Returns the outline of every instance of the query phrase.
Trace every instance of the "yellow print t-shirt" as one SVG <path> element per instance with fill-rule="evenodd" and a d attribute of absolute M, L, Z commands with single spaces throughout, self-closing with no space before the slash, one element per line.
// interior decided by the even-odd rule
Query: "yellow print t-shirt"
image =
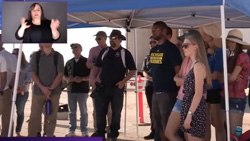
<path fill-rule="evenodd" d="M 164 53 L 151 53 L 150 56 L 150 63 L 153 64 L 162 64 L 162 60 L 164 55 Z"/>

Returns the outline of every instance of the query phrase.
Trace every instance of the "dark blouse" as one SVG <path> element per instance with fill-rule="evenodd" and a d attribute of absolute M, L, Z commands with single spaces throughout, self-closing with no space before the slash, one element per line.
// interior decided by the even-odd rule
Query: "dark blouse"
<path fill-rule="evenodd" d="M 28 27 L 30 28 L 25 29 L 24 34 L 22 38 L 18 36 L 18 30 L 20 29 L 21 25 L 20 25 L 15 34 L 16 39 L 19 40 L 23 40 L 23 43 L 53 43 L 53 41 L 55 41 L 52 37 L 52 32 L 50 26 L 51 21 L 49 20 L 43 20 L 41 21 L 41 25 L 34 25 L 31 21 L 27 21 L 26 19 L 27 24 L 32 26 Z M 60 37 L 57 39 L 58 40 Z"/>

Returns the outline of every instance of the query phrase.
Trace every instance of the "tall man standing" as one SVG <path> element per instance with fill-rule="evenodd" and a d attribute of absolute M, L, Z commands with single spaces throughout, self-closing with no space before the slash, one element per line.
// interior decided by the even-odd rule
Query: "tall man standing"
<path fill-rule="evenodd" d="M 182 58 L 178 49 L 173 43 L 166 39 L 166 34 L 167 26 L 163 21 L 158 21 L 153 24 L 152 31 L 152 35 L 154 39 L 158 41 L 158 45 L 151 49 L 150 53 L 151 75 L 152 73 L 154 91 L 153 95 L 152 104 L 152 108 L 155 130 L 160 135 L 161 141 L 166 141 L 166 138 L 164 134 L 165 128 L 170 114 L 176 100 L 176 97 L 178 92 L 178 88 L 173 80 L 174 76 L 178 73 L 182 62 Z M 158 140 L 160 139 L 155 139 Z"/>
<path fill-rule="evenodd" d="M 81 54 L 82 50 L 82 46 L 79 44 L 71 44 L 72 51 L 74 55 L 74 57 L 68 61 L 67 61 L 64 72 L 65 77 L 69 84 L 67 91 L 68 91 L 68 99 L 69 115 L 69 119 L 70 123 L 69 132 L 66 136 L 66 137 L 70 137 L 75 136 L 76 122 L 76 117 L 77 117 L 76 113 L 77 107 L 77 103 L 79 104 L 80 114 L 80 125 L 82 136 L 84 137 L 88 136 L 87 126 L 88 124 L 87 102 L 87 101 L 89 89 L 89 84 L 88 79 L 90 71 L 86 66 L 87 58 L 83 57 Z"/>
<path fill-rule="evenodd" d="M 102 50 L 99 55 L 96 64 L 94 68 L 94 75 L 98 74 L 99 70 L 102 69 L 100 76 L 100 82 L 104 85 L 104 89 L 100 92 L 98 94 L 95 99 L 96 112 L 97 116 L 97 129 L 96 136 L 105 137 L 106 116 L 108 108 L 108 104 L 111 102 L 112 115 L 112 119 L 111 121 L 109 137 L 111 138 L 111 141 L 116 141 L 119 134 L 121 113 L 123 105 L 124 87 L 127 82 L 136 72 L 136 68 L 134 60 L 131 54 L 128 50 L 121 47 L 121 42 L 126 39 L 119 30 L 113 30 L 110 35 L 110 45 L 112 46 Z M 129 70 L 127 74 L 125 73 Z"/>
<path fill-rule="evenodd" d="M 96 89 L 95 88 L 95 79 L 99 79 L 99 75 L 100 73 L 95 76 L 94 76 L 93 72 L 93 68 L 96 63 L 97 59 L 97 58 L 99 54 L 102 49 L 107 47 L 106 41 L 107 37 L 106 33 L 103 31 L 98 31 L 96 35 L 94 36 L 96 37 L 95 39 L 98 45 L 99 46 L 92 47 L 89 52 L 89 56 L 87 62 L 87 66 L 90 70 L 91 69 L 89 77 L 89 82 L 92 87 L 92 90 Z M 93 99 L 93 120 L 95 132 L 97 130 L 96 119 L 96 113 L 94 101 Z M 108 120 L 108 124 L 110 124 L 111 120 L 111 110 L 109 107 L 108 113 L 108 117 L 107 115 Z"/>
<path fill-rule="evenodd" d="M 57 113 L 59 105 L 59 100 L 61 92 L 61 82 L 63 75 L 64 69 L 64 65 L 63 56 L 58 52 L 54 51 L 51 44 L 41 44 L 43 49 L 33 54 L 31 60 L 31 77 L 34 82 L 34 86 L 31 105 L 31 109 L 30 118 L 28 126 L 28 137 L 36 137 L 39 132 L 40 132 L 41 128 L 41 116 L 43 108 L 47 100 L 51 100 L 51 107 L 52 113 L 48 115 L 45 115 L 45 127 L 44 131 L 45 131 L 48 137 L 53 137 L 56 125 Z"/>

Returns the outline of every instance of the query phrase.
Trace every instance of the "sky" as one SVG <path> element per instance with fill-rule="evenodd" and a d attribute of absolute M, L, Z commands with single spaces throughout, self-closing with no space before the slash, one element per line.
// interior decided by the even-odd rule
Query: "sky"
<path fill-rule="evenodd" d="M 72 51 L 70 45 L 72 43 L 78 43 L 82 45 L 83 51 L 82 49 L 82 54 L 84 57 L 88 57 L 89 51 L 92 47 L 97 46 L 94 35 L 99 31 L 105 31 L 107 34 L 109 36 L 112 30 L 116 28 L 101 27 L 97 27 L 95 28 L 83 28 L 69 29 L 67 30 L 68 34 L 67 44 L 53 44 L 53 46 L 51 47 L 55 48 L 53 49 L 61 53 L 64 57 L 64 61 L 66 64 L 66 60 L 67 61 L 73 57 Z M 26 60 L 29 61 L 29 57 L 33 52 L 38 50 L 39 48 L 38 44 L 23 44 L 23 51 L 26 57 Z M 3 46 L 7 51 L 12 52 L 13 48 L 19 48 L 20 46 L 20 44 L 4 44 Z M 117 29 L 121 31 L 124 36 L 126 35 L 126 31 L 123 29 Z M 123 41 L 122 44 L 123 47 L 126 47 L 126 42 Z M 109 47 L 109 39 L 107 39 L 107 44 Z"/>

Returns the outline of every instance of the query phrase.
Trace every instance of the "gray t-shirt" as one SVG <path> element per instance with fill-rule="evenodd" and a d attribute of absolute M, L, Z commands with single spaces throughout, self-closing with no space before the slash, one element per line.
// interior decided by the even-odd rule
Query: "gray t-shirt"
<path fill-rule="evenodd" d="M 31 72 L 35 72 L 33 73 L 37 74 L 37 68 L 39 68 L 39 72 L 38 77 L 41 83 L 45 86 L 50 87 L 56 78 L 57 72 L 60 73 L 64 73 L 64 63 L 63 56 L 59 53 L 56 67 L 54 63 L 54 58 L 55 52 L 53 49 L 52 51 L 49 55 L 45 55 L 43 51 L 41 52 L 40 57 L 39 63 L 39 67 L 37 67 L 37 62 L 36 57 L 37 53 L 35 53 L 32 55 L 31 62 Z M 34 83 L 33 90 L 33 94 L 38 95 L 42 95 L 42 92 L 38 86 Z M 61 94 L 61 85 L 59 84 L 52 92 L 52 94 Z M 56 68 L 57 66 L 57 71 L 56 73 Z"/>

